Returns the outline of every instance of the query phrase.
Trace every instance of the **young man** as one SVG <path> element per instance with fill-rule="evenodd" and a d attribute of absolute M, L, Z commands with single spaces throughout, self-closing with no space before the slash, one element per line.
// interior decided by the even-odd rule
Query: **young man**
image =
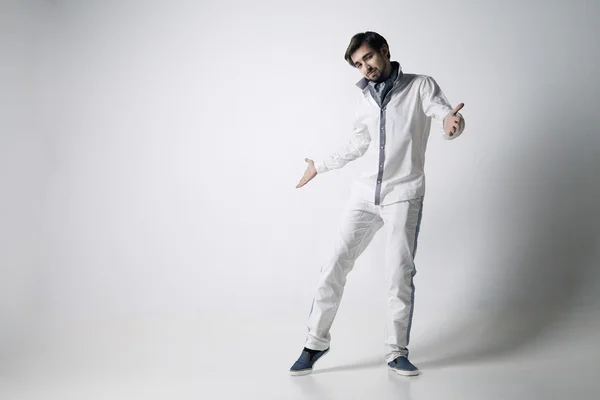
<path fill-rule="evenodd" d="M 386 360 L 390 369 L 401 375 L 418 375 L 419 371 L 408 359 L 408 348 L 413 313 L 415 265 L 413 261 L 415 257 L 425 189 L 424 165 L 426 148 L 432 117 L 443 125 L 444 139 L 456 139 L 464 129 L 464 120 L 458 112 L 465 104 L 460 104 L 453 109 L 434 79 L 428 76 L 403 73 L 399 64 L 392 60 L 386 39 L 374 32 L 358 33 L 352 38 L 345 54 L 345 59 L 365 77 L 356 84 L 363 91 L 359 101 L 354 131 L 350 141 L 330 157 L 316 163 L 306 158 L 308 166 L 297 188 L 302 187 L 317 175 L 339 168 L 363 155 L 367 158 L 366 170 L 356 181 L 344 212 L 338 238 L 332 255 L 322 267 L 308 322 L 308 334 L 302 354 L 289 370 L 292 375 L 302 375 L 310 373 L 315 362 L 329 351 L 331 337 L 329 332 L 342 297 L 347 275 L 353 267 L 356 260 L 368 245 L 376 232 L 383 226 L 386 236 L 385 275 L 388 288 L 388 307 L 386 319 Z"/>

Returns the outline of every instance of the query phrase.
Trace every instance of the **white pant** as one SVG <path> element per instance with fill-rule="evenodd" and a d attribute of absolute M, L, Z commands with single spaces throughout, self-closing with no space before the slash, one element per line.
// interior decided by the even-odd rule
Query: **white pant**
<path fill-rule="evenodd" d="M 323 350 L 329 347 L 331 338 L 329 332 L 342 297 L 347 275 L 353 267 L 355 262 L 371 241 L 377 231 L 383 226 L 386 234 L 385 276 L 388 287 L 388 308 L 385 332 L 387 353 L 385 358 L 389 362 L 402 355 L 407 356 L 413 312 L 414 290 L 413 280 L 416 270 L 413 262 L 416 251 L 418 234 L 422 213 L 423 197 L 412 200 L 399 202 L 384 206 L 379 206 L 372 203 L 351 198 L 345 209 L 333 253 L 329 260 L 322 267 L 308 322 L 308 334 L 305 347 L 316 350 Z"/>

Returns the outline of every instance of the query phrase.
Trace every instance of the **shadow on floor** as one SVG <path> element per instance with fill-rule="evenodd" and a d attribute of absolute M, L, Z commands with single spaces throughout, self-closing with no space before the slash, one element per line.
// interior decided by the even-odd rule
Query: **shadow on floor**
<path fill-rule="evenodd" d="M 317 365 L 311 374 L 317 374 L 333 372 L 346 371 L 350 371 L 368 369 L 381 368 L 384 364 L 384 360 L 380 357 L 378 357 L 354 364 L 342 365 L 324 368 L 320 368 L 319 369 Z"/>
<path fill-rule="evenodd" d="M 494 288 L 497 293 L 487 293 L 478 305 L 473 306 L 477 315 L 451 331 L 441 331 L 436 339 L 421 352 L 423 361 L 416 360 L 419 367 L 440 367 L 484 361 L 520 352 L 537 343 L 557 322 L 577 309 L 582 288 L 599 277 L 594 265 L 595 247 L 599 239 L 600 218 L 597 210 L 600 194 L 597 176 L 600 169 L 600 158 L 595 155 L 597 148 L 591 140 L 595 133 L 594 123 L 584 111 L 571 104 L 565 111 L 569 117 L 557 122 L 550 114 L 533 118 L 530 125 L 516 129 L 520 145 L 502 152 L 502 159 L 489 161 L 504 167 L 490 173 L 491 177 L 505 194 L 502 199 L 493 199 L 486 219 L 491 222 L 482 234 L 488 234 L 497 254 L 504 254 L 500 259 L 482 259 L 474 261 L 484 268 L 502 273 L 493 274 L 495 281 L 485 286 Z M 544 132 L 530 135 L 529 126 L 537 126 Z M 465 251 L 474 251 L 465 244 Z M 576 93 L 562 93 L 567 97 Z"/>

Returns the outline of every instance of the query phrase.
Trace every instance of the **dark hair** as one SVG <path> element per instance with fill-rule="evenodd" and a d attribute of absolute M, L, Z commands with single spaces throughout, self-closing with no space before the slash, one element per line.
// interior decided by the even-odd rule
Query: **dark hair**
<path fill-rule="evenodd" d="M 385 38 L 379 34 L 375 32 L 367 31 L 367 32 L 355 34 L 352 38 L 344 56 L 345 60 L 354 68 L 355 66 L 350 56 L 360 47 L 365 43 L 375 51 L 380 51 L 383 46 L 388 44 Z M 391 58 L 389 51 L 388 50 L 388 58 Z"/>

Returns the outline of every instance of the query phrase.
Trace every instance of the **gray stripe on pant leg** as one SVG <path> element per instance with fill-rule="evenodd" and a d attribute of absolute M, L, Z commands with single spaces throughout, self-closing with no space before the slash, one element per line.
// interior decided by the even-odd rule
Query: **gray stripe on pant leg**
<path fill-rule="evenodd" d="M 413 271 L 411 273 L 411 307 L 409 315 L 409 321 L 407 331 L 407 335 L 406 339 L 407 347 L 410 340 L 410 333 L 412 325 L 413 314 L 414 310 L 414 302 L 415 292 L 414 277 L 416 273 L 416 267 L 413 261 Z M 421 200 L 421 204 L 419 209 L 418 220 L 415 232 L 415 238 L 413 248 L 413 260 L 414 260 L 416 254 L 418 238 L 422 218 L 423 204 L 424 199 L 422 196 Z M 407 355 L 408 358 L 408 352 Z"/>

